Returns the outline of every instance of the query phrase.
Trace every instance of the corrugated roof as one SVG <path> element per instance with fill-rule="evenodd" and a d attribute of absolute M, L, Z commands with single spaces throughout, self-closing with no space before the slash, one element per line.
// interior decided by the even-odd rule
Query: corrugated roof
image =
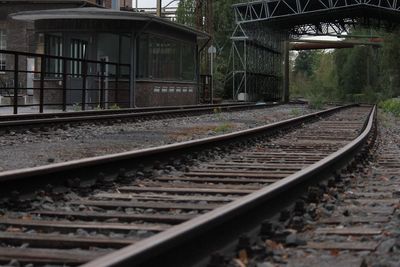
<path fill-rule="evenodd" d="M 82 8 L 54 9 L 50 10 L 26 11 L 10 14 L 13 19 L 27 21 L 50 20 L 67 19 L 82 20 L 86 19 L 109 20 L 132 21 L 152 21 L 161 24 L 186 32 L 191 33 L 200 38 L 209 38 L 209 34 L 159 17 L 150 14 L 139 12 L 121 11 L 92 7 L 84 7 Z"/>

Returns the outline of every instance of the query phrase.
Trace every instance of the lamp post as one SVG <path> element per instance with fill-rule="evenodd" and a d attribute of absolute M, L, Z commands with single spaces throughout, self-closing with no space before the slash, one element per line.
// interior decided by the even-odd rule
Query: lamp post
<path fill-rule="evenodd" d="M 157 6 L 156 13 L 158 17 L 161 17 L 162 9 L 162 0 L 157 0 Z"/>
<path fill-rule="evenodd" d="M 214 59 L 217 51 L 215 46 L 211 45 L 208 50 L 208 52 L 210 55 L 210 66 L 211 80 L 210 101 L 212 105 L 213 103 L 214 85 Z"/>

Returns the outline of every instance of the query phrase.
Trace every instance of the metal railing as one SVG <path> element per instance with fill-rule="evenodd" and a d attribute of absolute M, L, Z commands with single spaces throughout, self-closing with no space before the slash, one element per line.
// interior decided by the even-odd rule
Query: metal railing
<path fill-rule="evenodd" d="M 45 108 L 60 109 L 64 111 L 68 109 L 77 110 L 129 107 L 130 105 L 129 90 L 131 81 L 130 78 L 131 65 L 111 62 L 103 60 L 99 61 L 92 60 L 32 53 L 4 50 L 0 50 L 0 54 L 5 55 L 7 64 L 5 69 L 0 70 L 0 108 L 5 107 L 11 107 L 14 114 L 18 113 L 20 108 L 25 107 L 38 107 L 40 113 L 43 113 Z M 34 63 L 29 69 L 27 64 L 28 58 Z"/>

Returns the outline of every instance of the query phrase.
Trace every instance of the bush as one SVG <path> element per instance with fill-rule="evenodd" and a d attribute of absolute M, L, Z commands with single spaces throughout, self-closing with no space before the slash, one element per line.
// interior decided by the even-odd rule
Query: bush
<path fill-rule="evenodd" d="M 383 101 L 382 100 L 379 104 L 379 107 L 382 108 L 385 112 L 390 113 L 398 117 L 400 117 L 400 99 L 398 98 L 396 99 L 390 99 Z"/>
<path fill-rule="evenodd" d="M 314 109 L 322 109 L 325 103 L 326 102 L 324 97 L 321 95 L 315 95 L 311 97 L 309 97 L 309 108 Z"/>

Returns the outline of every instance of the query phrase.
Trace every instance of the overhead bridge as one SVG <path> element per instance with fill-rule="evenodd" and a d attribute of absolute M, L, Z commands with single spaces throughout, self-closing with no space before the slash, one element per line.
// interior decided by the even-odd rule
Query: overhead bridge
<path fill-rule="evenodd" d="M 230 77 L 233 89 L 232 93 L 234 98 L 243 94 L 247 100 L 256 101 L 260 99 L 267 101 L 289 101 L 289 49 L 297 50 L 339 48 L 351 48 L 357 45 L 371 45 L 379 48 L 379 44 L 369 42 L 361 44 L 344 42 L 326 43 L 301 43 L 297 42 L 290 45 L 289 39 L 297 39 L 301 36 L 308 35 L 318 36 L 323 35 L 330 35 L 339 36 L 344 33 L 349 33 L 354 28 L 361 26 L 368 28 L 375 27 L 392 30 L 400 25 L 400 0 L 240 0 L 232 6 L 235 12 L 236 28 L 232 36 L 232 46 L 231 59 L 232 73 Z"/>
<path fill-rule="evenodd" d="M 260 0 L 258 1 L 250 1 L 233 5 L 237 23 L 243 23 L 261 21 L 273 21 L 277 23 L 282 22 L 289 24 L 298 24 L 300 19 L 302 23 L 311 23 L 316 20 L 322 20 L 329 21 L 330 18 L 347 17 L 352 18 L 362 16 L 374 16 L 380 18 L 390 16 L 399 21 L 400 9 L 400 0 Z"/>

